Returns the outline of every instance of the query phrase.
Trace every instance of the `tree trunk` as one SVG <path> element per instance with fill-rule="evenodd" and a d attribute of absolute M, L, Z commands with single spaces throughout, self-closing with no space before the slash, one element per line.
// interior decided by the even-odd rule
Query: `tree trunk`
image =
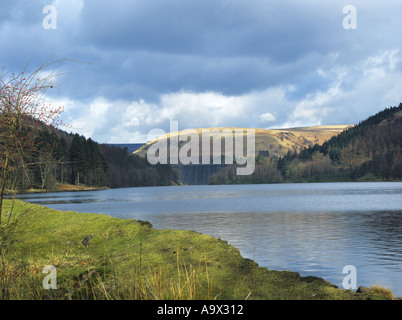
<path fill-rule="evenodd" d="M 3 205 L 3 200 L 6 186 L 7 182 L 7 176 L 8 170 L 9 158 L 7 154 L 6 157 L 4 166 L 3 171 L 1 188 L 0 195 L 0 228 L 1 226 L 1 220 Z"/>

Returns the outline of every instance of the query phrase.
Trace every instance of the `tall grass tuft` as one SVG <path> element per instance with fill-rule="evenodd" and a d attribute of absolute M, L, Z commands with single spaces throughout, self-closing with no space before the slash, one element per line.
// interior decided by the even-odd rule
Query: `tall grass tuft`
<path fill-rule="evenodd" d="M 82 300 L 204 300 L 216 299 L 218 296 L 213 296 L 212 285 L 210 281 L 206 262 L 200 261 L 198 266 L 187 265 L 177 257 L 176 271 L 172 272 L 167 266 L 144 270 L 134 268 L 122 272 L 113 268 L 105 272 L 100 268 L 95 269 L 89 266 L 86 271 L 77 276 L 65 276 L 57 279 L 57 289 L 43 289 L 42 282 L 44 276 L 41 272 L 43 266 L 38 266 L 27 261 L 10 259 L 3 255 L 1 259 L 0 274 L 0 300 L 62 300 L 67 299 Z M 77 267 L 78 263 L 73 263 L 76 257 L 62 255 L 53 257 L 53 261 L 62 263 L 67 259 L 71 263 L 70 267 Z"/>
<path fill-rule="evenodd" d="M 370 287 L 370 293 L 376 295 L 383 297 L 387 299 L 394 299 L 394 296 L 393 291 L 385 287 L 376 285 L 374 285 Z"/>

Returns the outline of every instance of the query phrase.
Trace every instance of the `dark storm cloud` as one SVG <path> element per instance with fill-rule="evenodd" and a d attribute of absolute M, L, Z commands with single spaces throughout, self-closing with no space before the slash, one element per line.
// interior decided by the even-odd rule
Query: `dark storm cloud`
<path fill-rule="evenodd" d="M 244 92 L 273 85 L 297 77 L 298 73 L 282 72 L 290 65 L 294 65 L 303 60 L 314 51 L 324 59 L 330 50 L 327 37 L 323 35 L 325 29 L 339 28 L 341 15 L 332 8 L 327 8 L 322 12 L 317 8 L 300 3 L 293 7 L 265 1 L 238 2 L 218 1 L 151 1 L 143 2 L 121 1 L 100 6 L 98 1 L 86 1 L 81 14 L 79 39 L 82 44 L 91 44 L 101 52 L 115 52 L 114 59 L 115 67 L 122 68 L 128 65 L 131 69 L 127 71 L 131 80 L 141 81 L 147 85 L 154 85 L 158 91 L 186 88 L 197 90 L 215 90 L 231 94 Z"/>

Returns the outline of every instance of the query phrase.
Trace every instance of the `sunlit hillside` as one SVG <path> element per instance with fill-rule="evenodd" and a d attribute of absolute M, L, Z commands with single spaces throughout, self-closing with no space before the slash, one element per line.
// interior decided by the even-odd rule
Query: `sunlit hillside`
<path fill-rule="evenodd" d="M 327 126 L 321 126 L 301 127 L 285 129 L 255 129 L 255 145 L 256 155 L 260 154 L 267 155 L 271 157 L 279 157 L 284 155 L 289 151 L 299 151 L 306 147 L 316 144 L 321 144 L 350 127 L 352 125 L 329 125 Z M 159 138 L 149 142 L 133 153 L 143 157 L 145 157 L 149 148 L 160 139 L 167 139 L 169 145 L 169 138 L 186 133 L 183 131 L 169 133 Z M 208 128 L 212 133 L 212 129 L 217 129 L 222 133 L 222 137 L 227 136 L 223 133 L 223 129 L 230 129 L 234 138 L 234 129 L 242 129 L 244 134 L 246 134 L 248 128 Z M 194 130 L 198 132 L 200 141 L 201 141 L 203 129 L 199 128 Z M 187 142 L 183 141 L 179 143 L 179 147 Z M 222 143 L 222 148 L 221 152 L 224 152 L 224 143 Z M 246 139 L 244 139 L 244 147 L 246 147 Z M 200 154 L 202 153 L 202 149 L 200 146 Z M 211 149 L 212 147 L 212 138 L 211 140 Z"/>

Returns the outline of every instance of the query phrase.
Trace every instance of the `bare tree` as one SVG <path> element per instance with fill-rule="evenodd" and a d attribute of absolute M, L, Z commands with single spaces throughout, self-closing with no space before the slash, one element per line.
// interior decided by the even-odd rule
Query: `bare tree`
<path fill-rule="evenodd" d="M 1 174 L 0 197 L 0 227 L 3 204 L 3 200 L 6 190 L 9 171 L 22 166 L 28 180 L 29 178 L 27 167 L 32 160 L 32 155 L 38 148 L 36 136 L 41 128 L 50 128 L 52 131 L 56 127 L 62 124 L 59 118 L 65 107 L 54 107 L 44 102 L 44 96 L 48 89 L 53 88 L 56 84 L 56 78 L 62 74 L 56 71 L 60 64 L 68 60 L 67 59 L 55 60 L 49 59 L 38 68 L 31 72 L 27 71 L 31 64 L 28 64 L 20 74 L 8 73 L 3 67 L 0 77 L 0 166 L 2 170 Z"/>

